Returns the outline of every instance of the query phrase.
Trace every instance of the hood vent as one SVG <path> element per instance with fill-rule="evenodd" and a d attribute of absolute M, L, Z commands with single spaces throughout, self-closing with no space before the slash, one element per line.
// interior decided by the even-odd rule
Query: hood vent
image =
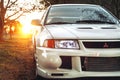
<path fill-rule="evenodd" d="M 88 27 L 80 27 L 77 29 L 92 29 L 94 28 Z"/>
<path fill-rule="evenodd" d="M 103 27 L 100 29 L 116 29 L 116 27 Z"/>

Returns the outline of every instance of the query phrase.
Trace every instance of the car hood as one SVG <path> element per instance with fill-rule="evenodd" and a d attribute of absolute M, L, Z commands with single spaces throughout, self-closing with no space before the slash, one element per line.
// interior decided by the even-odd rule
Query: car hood
<path fill-rule="evenodd" d="M 88 25 L 84 24 L 60 24 L 58 25 L 47 25 L 45 26 L 52 38 L 57 39 L 120 39 L 120 27 L 117 26 L 119 25 L 115 25 L 101 24 L 94 24 L 96 25 L 92 24 L 86 24 Z"/>

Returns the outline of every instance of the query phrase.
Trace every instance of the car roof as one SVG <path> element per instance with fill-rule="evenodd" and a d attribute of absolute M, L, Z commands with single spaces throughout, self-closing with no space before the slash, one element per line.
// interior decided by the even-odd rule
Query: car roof
<path fill-rule="evenodd" d="M 54 4 L 54 5 L 50 5 L 54 7 L 54 6 L 58 7 L 57 6 L 59 7 L 60 6 L 92 6 L 90 7 L 94 6 L 92 7 L 97 7 L 101 5 L 91 4 Z"/>

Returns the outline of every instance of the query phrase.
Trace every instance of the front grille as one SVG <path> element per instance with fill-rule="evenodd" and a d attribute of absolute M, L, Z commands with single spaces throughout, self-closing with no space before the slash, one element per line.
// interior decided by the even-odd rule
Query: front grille
<path fill-rule="evenodd" d="M 81 57 L 82 70 L 85 71 L 120 71 L 120 57 Z"/>
<path fill-rule="evenodd" d="M 61 64 L 60 68 L 67 69 L 72 69 L 72 63 L 71 56 L 60 56 L 60 57 L 62 61 L 62 66 Z"/>
<path fill-rule="evenodd" d="M 83 42 L 84 46 L 87 48 L 120 48 L 120 41 L 117 41 L 113 42 Z"/>

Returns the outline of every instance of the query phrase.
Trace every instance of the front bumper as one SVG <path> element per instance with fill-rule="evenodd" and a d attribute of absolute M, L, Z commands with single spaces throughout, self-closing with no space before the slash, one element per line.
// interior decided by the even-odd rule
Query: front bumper
<path fill-rule="evenodd" d="M 65 70 L 61 69 L 57 70 L 48 70 L 50 69 L 46 70 L 47 69 L 42 69 L 38 67 L 37 70 L 38 68 L 38 75 L 39 75 L 46 78 L 74 78 L 87 77 L 120 77 L 120 71 L 112 72 L 92 72 L 80 71 L 80 72 L 76 70 Z"/>
<path fill-rule="evenodd" d="M 37 62 L 37 71 L 38 75 L 39 75 L 46 78 L 72 78 L 87 77 L 120 77 L 120 71 L 86 71 L 82 69 L 83 65 L 82 67 L 81 59 L 80 58 L 84 56 L 85 57 L 108 57 L 106 58 L 111 57 L 120 57 L 120 49 L 111 49 L 107 50 L 109 49 L 98 50 L 94 49 L 96 50 L 90 49 L 92 50 L 66 50 L 56 49 L 52 49 L 37 47 L 36 54 L 35 54 Z M 41 65 L 38 60 L 39 56 L 41 56 L 42 53 L 44 53 L 55 56 L 53 54 L 60 56 L 70 56 L 71 58 L 71 63 L 72 64 L 68 64 L 69 67 L 71 65 L 71 68 L 67 69 L 67 68 L 60 67 L 55 69 L 51 68 L 46 68 Z"/>

